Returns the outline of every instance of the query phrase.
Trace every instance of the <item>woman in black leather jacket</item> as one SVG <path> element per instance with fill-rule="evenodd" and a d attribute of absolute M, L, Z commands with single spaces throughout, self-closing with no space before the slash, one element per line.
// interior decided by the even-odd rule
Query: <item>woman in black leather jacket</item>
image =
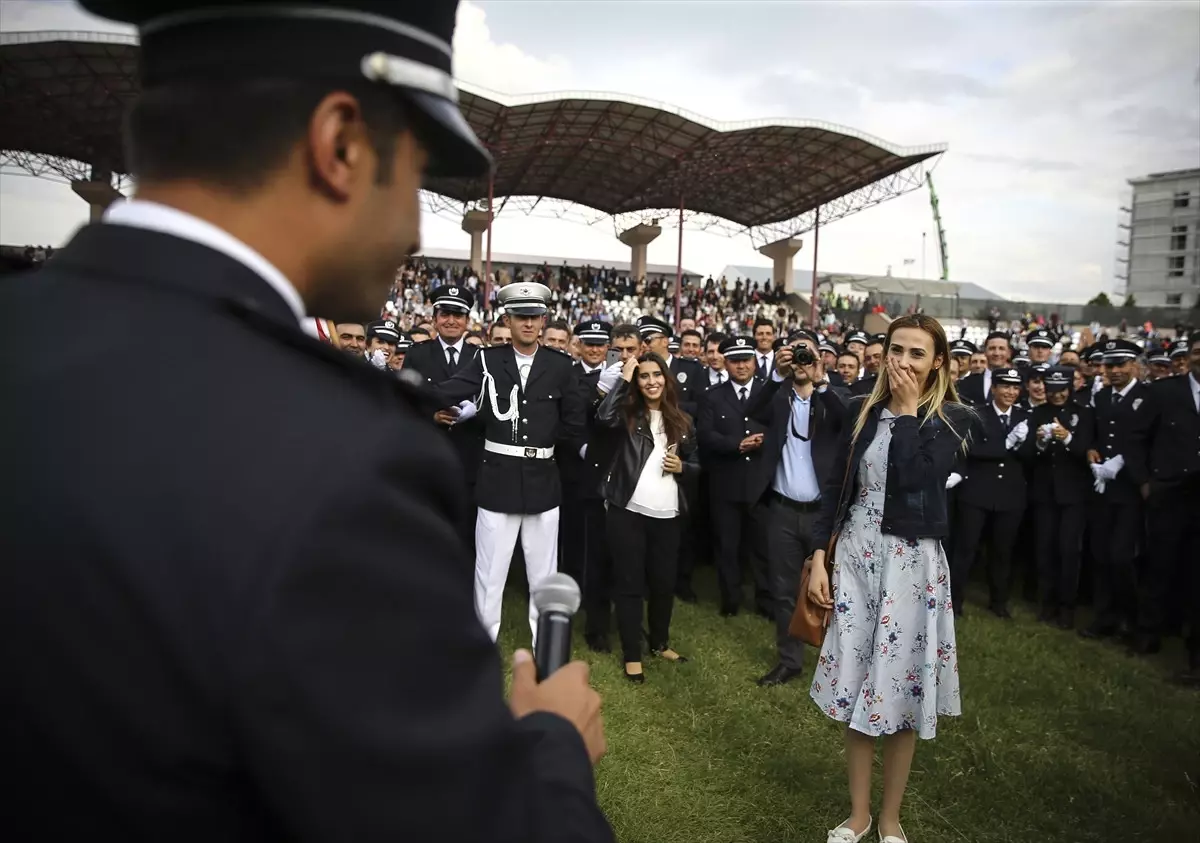
<path fill-rule="evenodd" d="M 680 475 L 699 471 L 693 420 L 679 409 L 675 384 L 666 363 L 658 354 L 650 353 L 626 361 L 621 379 L 597 408 L 597 423 L 623 433 L 615 445 L 614 459 L 602 483 L 607 512 L 607 530 L 613 561 L 615 607 L 627 678 L 636 683 L 644 682 L 642 663 L 642 630 L 643 594 L 648 592 L 648 623 L 651 654 L 679 664 L 687 660 L 669 647 L 669 629 L 673 606 L 680 535 L 680 516 L 686 512 L 685 496 L 678 482 Z"/>

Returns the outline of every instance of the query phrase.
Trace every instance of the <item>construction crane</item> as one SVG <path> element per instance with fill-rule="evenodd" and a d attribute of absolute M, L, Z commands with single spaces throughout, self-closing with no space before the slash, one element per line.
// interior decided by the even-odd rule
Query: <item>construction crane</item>
<path fill-rule="evenodd" d="M 948 253 L 945 232 L 943 228 L 939 208 L 939 202 L 932 179 L 931 173 L 926 173 L 926 179 L 929 190 L 930 201 L 939 244 L 941 267 L 941 281 L 949 280 L 948 263 Z"/>

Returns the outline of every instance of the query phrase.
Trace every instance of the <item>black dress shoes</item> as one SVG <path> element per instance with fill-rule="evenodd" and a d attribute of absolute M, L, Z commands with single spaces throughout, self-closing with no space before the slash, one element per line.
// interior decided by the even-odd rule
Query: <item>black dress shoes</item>
<path fill-rule="evenodd" d="M 645 684 L 645 673 L 632 674 L 625 670 L 624 675 L 626 679 L 635 684 Z"/>
<path fill-rule="evenodd" d="M 788 667 L 779 664 L 774 667 L 766 674 L 757 680 L 757 685 L 761 687 L 768 687 L 782 685 L 801 675 L 802 670 Z"/>
<path fill-rule="evenodd" d="M 1012 616 L 1006 604 L 1005 605 L 992 606 L 990 609 L 993 614 L 999 618 L 1007 620 L 1012 619 Z"/>
<path fill-rule="evenodd" d="M 690 604 L 695 604 L 698 602 L 698 598 L 693 589 L 690 587 L 681 587 L 676 590 L 676 597 L 683 602 Z"/>

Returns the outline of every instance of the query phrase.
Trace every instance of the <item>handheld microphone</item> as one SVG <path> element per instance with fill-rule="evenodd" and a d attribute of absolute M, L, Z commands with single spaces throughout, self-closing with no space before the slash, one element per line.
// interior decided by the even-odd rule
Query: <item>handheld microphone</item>
<path fill-rule="evenodd" d="M 571 654 L 572 618 L 579 608 L 581 601 L 581 593 L 578 585 L 572 577 L 563 573 L 554 573 L 543 579 L 533 591 L 534 604 L 539 613 L 537 628 L 537 643 L 534 649 L 535 664 L 539 681 L 543 681 L 555 671 L 569 662 Z"/>

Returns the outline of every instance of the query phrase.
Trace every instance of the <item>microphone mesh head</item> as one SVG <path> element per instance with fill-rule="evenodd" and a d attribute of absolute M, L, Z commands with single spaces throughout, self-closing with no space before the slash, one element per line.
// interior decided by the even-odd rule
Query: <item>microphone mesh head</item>
<path fill-rule="evenodd" d="M 573 616 L 579 609 L 581 602 L 581 593 L 578 585 L 572 577 L 563 573 L 554 573 L 543 579 L 533 590 L 534 604 L 539 612 L 556 611 Z"/>

